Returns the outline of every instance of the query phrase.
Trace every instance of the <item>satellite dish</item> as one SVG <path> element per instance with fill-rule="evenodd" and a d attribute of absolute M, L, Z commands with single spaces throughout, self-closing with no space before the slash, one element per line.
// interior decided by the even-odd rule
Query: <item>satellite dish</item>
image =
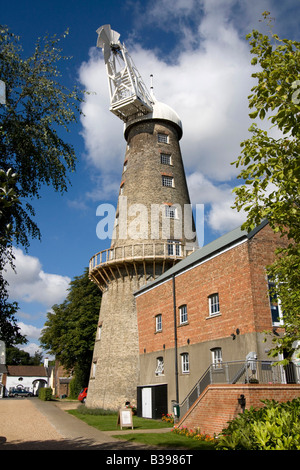
<path fill-rule="evenodd" d="M 104 59 L 105 63 L 107 63 L 111 54 L 113 47 L 120 44 L 119 41 L 120 34 L 117 32 L 111 29 L 110 24 L 102 26 L 101 27 L 97 29 L 98 36 L 97 43 L 97 47 L 101 47 L 103 49 Z"/>

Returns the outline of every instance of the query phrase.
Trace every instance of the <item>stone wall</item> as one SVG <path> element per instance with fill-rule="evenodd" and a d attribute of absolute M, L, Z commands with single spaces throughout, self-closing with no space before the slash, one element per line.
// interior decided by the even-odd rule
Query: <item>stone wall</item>
<path fill-rule="evenodd" d="M 103 291 L 98 332 L 96 337 L 86 405 L 93 408 L 98 407 L 112 409 L 117 409 L 127 401 L 135 403 L 140 370 L 138 346 L 138 330 L 134 291 L 138 290 L 144 283 L 152 280 L 175 262 L 167 253 L 166 259 L 159 259 L 154 256 L 141 256 L 139 260 L 134 260 L 129 256 L 122 260 L 110 260 L 105 264 L 94 267 L 90 270 L 90 276 Z M 190 203 L 179 144 L 176 126 L 166 122 L 149 120 L 137 123 L 131 126 L 127 133 L 127 148 L 121 181 L 115 225 L 115 236 L 110 247 L 128 247 L 133 244 L 156 243 L 161 245 L 162 239 L 175 239 L 174 220 L 170 220 L 171 232 L 164 237 L 162 231 L 162 217 L 160 217 L 157 233 L 153 237 L 152 228 L 152 205 L 161 205 L 178 204 L 180 208 Z M 174 179 L 174 184 L 171 188 L 162 185 L 162 173 L 168 171 Z M 169 153 L 171 157 L 171 165 L 161 164 L 161 153 Z M 121 214 L 121 204 L 126 199 L 127 208 L 124 233 L 124 218 Z M 167 143 L 158 142 L 158 132 L 168 135 Z M 183 228 L 179 240 L 181 244 L 186 244 Z M 139 206 L 147 211 L 139 211 Z"/>

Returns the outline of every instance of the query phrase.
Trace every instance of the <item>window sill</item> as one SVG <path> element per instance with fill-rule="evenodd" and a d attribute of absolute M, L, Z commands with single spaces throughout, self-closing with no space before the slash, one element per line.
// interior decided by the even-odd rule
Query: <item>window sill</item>
<path fill-rule="evenodd" d="M 206 320 L 221 316 L 223 315 L 219 312 L 220 313 L 217 313 L 210 315 L 207 317 L 206 316 Z"/>

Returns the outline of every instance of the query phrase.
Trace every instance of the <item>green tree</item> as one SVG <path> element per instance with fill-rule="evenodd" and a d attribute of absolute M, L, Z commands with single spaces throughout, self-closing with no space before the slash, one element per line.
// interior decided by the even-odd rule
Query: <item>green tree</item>
<path fill-rule="evenodd" d="M 35 352 L 34 356 L 29 356 L 31 355 L 27 352 L 15 347 L 8 347 L 6 350 L 6 364 L 9 365 L 38 365 L 42 364 L 43 360 L 42 359 L 42 353 L 36 352 Z"/>
<path fill-rule="evenodd" d="M 54 190 L 62 193 L 66 191 L 69 183 L 68 173 L 75 170 L 76 157 L 73 147 L 62 138 L 73 123 L 77 122 L 77 117 L 80 112 L 81 93 L 77 87 L 72 90 L 67 89 L 61 82 L 60 62 L 68 58 L 62 56 L 59 46 L 60 38 L 55 36 L 38 39 L 32 55 L 25 58 L 19 38 L 6 27 L 0 25 L 0 76 L 6 87 L 5 103 L 0 105 L 0 267 L 1 273 L 7 261 L 13 266 L 11 249 L 13 241 L 28 248 L 30 238 L 40 238 L 40 231 L 34 220 L 35 213 L 32 203 L 32 199 L 40 197 L 40 190 L 43 185 L 53 186 Z M 15 319 L 12 315 L 12 310 L 17 310 L 17 304 L 7 304 L 7 286 L 1 274 L 0 281 L 0 300 L 1 316 L 6 318 L 6 341 L 14 341 L 13 337 L 9 339 L 10 321 L 13 326 L 13 331 L 17 333 Z M 16 341 L 21 342 L 21 334 L 15 334 Z M 0 335 L 4 335 L 2 323 Z"/>
<path fill-rule="evenodd" d="M 0 169 L 0 337 L 5 343 L 8 348 L 13 344 L 23 344 L 27 342 L 26 338 L 20 333 L 20 329 L 17 325 L 17 321 L 15 315 L 18 309 L 18 304 L 15 302 L 8 302 L 7 283 L 3 275 L 6 263 L 9 263 L 13 266 L 12 240 L 11 214 L 10 212 L 13 205 L 19 204 L 19 200 L 16 193 L 15 188 L 16 175 L 12 173 L 11 168 L 6 172 Z"/>
<path fill-rule="evenodd" d="M 54 36 L 50 38 L 38 39 L 32 56 L 24 59 L 21 45 L 18 37 L 9 32 L 8 28 L 0 26 L 0 75 L 6 86 L 6 104 L 0 108 L 0 122 L 1 134 L 0 149 L 1 167 L 5 172 L 10 168 L 17 175 L 16 190 L 19 198 L 25 198 L 26 203 L 14 206 L 12 213 L 12 221 L 16 240 L 21 242 L 24 246 L 28 246 L 28 236 L 39 237 L 39 230 L 32 218 L 34 210 L 28 200 L 39 196 L 42 185 L 51 185 L 55 191 L 66 192 L 69 182 L 68 172 L 75 170 L 76 157 L 73 147 L 60 137 L 59 131 L 69 131 L 71 125 L 77 121 L 77 117 L 80 113 L 81 93 L 77 87 L 72 90 L 67 89 L 61 82 L 61 73 L 58 67 L 59 61 L 68 59 L 62 56 L 59 46 L 60 38 Z"/>
<path fill-rule="evenodd" d="M 275 34 L 263 34 L 255 30 L 247 36 L 251 47 L 252 63 L 257 69 L 252 76 L 258 80 L 252 89 L 252 93 L 249 97 L 250 116 L 253 120 L 258 117 L 263 121 L 269 120 L 273 127 L 267 131 L 262 129 L 255 122 L 250 128 L 251 137 L 241 143 L 242 152 L 235 163 L 236 167 L 242 167 L 239 177 L 245 181 L 234 190 L 236 196 L 234 208 L 245 211 L 247 219 L 243 226 L 250 231 L 263 220 L 267 219 L 272 229 L 288 239 L 288 247 L 276 251 L 276 262 L 267 271 L 275 283 L 274 294 L 281 300 L 285 333 L 284 337 L 273 337 L 274 347 L 271 354 L 275 356 L 283 351 L 288 352 L 287 360 L 299 348 L 300 330 L 300 201 L 299 179 L 300 175 L 300 144 L 299 140 L 300 132 L 299 122 L 300 112 L 300 43 L 289 39 L 281 39 Z M 263 17 L 268 18 L 270 12 L 264 12 Z"/>
<path fill-rule="evenodd" d="M 52 306 L 53 312 L 49 312 L 40 338 L 40 342 L 43 348 L 51 354 L 55 355 L 57 360 L 68 370 L 75 371 L 75 375 L 80 376 L 81 387 L 87 386 L 88 382 L 91 364 L 98 318 L 101 300 L 101 293 L 98 287 L 90 281 L 88 274 L 88 269 L 86 269 L 83 275 L 76 277 L 71 281 L 68 295 L 66 300 L 61 304 Z"/>

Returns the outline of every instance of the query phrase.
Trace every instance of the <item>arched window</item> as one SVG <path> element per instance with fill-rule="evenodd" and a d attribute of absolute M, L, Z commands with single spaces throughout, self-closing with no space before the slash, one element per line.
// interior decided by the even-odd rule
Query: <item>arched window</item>
<path fill-rule="evenodd" d="M 213 368 L 216 369 L 221 369 L 222 367 L 222 349 L 218 347 L 211 349 L 212 356 L 212 360 Z"/>
<path fill-rule="evenodd" d="M 156 368 L 155 372 L 156 376 L 159 376 L 164 375 L 164 361 L 163 357 L 157 357 L 156 362 Z"/>

